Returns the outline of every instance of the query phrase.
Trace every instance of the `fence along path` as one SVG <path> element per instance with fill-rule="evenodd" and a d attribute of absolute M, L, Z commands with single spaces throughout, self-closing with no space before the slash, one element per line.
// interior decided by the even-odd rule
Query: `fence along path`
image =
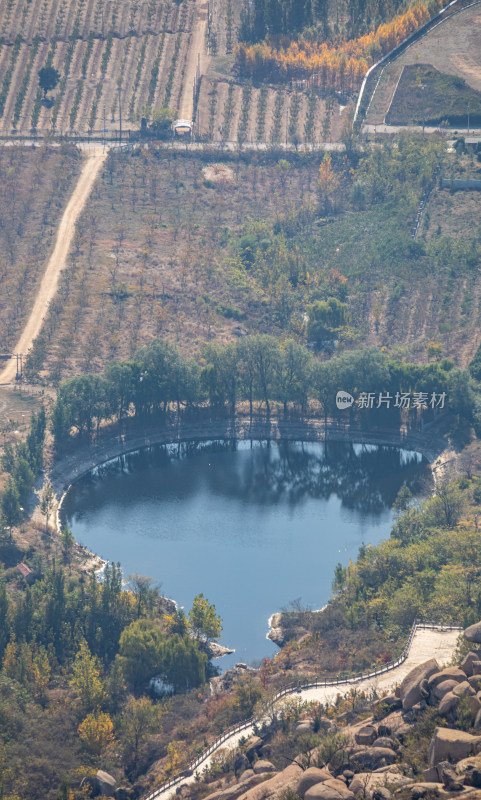
<path fill-rule="evenodd" d="M 333 680 L 316 681 L 308 684 L 294 683 L 278 692 L 272 699 L 269 705 L 269 711 L 281 700 L 293 694 L 303 700 L 324 702 L 334 700 L 337 694 L 345 695 L 354 687 L 363 690 L 374 688 L 379 691 L 388 690 L 400 682 L 411 669 L 430 658 L 436 658 L 441 665 L 447 663 L 454 653 L 461 627 L 447 626 L 414 621 L 408 641 L 401 655 L 397 660 L 365 674 Z M 195 781 L 196 775 L 200 775 L 200 770 L 210 766 L 213 754 L 224 746 L 234 749 L 241 739 L 252 734 L 255 726 L 261 726 L 264 720 L 260 718 L 252 718 L 229 728 L 219 737 L 184 771 L 161 785 L 146 797 L 145 800 L 164 800 L 172 794 L 177 787 Z"/>

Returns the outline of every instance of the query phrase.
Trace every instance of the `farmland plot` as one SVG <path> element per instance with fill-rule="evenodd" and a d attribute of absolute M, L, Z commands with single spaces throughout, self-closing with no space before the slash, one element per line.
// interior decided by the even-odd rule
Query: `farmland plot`
<path fill-rule="evenodd" d="M 120 111 L 124 130 L 138 129 L 140 117 L 148 106 L 155 108 L 166 104 L 174 110 L 178 108 L 183 87 L 185 63 L 196 15 L 195 0 L 185 0 L 181 3 L 131 2 L 121 3 L 87 0 L 73 0 L 68 4 L 63 0 L 8 0 L 0 13 L 0 133 L 4 135 L 19 134 L 41 134 L 51 130 L 72 135 L 101 135 L 106 126 L 109 136 L 115 137 L 120 126 Z M 44 98 L 38 83 L 38 70 L 44 66 L 53 66 L 60 74 L 59 85 Z"/>
<path fill-rule="evenodd" d="M 53 244 L 60 216 L 75 183 L 80 167 L 80 154 L 70 146 L 55 149 L 39 148 L 8 147 L 0 149 L 0 178 L 2 186 L 0 197 L 0 279 L 2 290 L 0 294 L 0 352 L 8 351 L 14 347 L 29 311 L 43 274 L 44 264 Z"/>

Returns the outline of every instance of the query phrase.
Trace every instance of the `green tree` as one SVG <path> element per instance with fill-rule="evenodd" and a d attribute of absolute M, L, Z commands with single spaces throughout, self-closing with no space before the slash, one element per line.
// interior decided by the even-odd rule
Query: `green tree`
<path fill-rule="evenodd" d="M 120 739 L 124 746 L 124 755 L 131 765 L 134 775 L 136 775 L 139 756 L 141 748 L 149 736 L 159 731 L 163 714 L 161 707 L 144 696 L 138 699 L 131 697 L 120 718 Z"/>
<path fill-rule="evenodd" d="M 73 664 L 72 669 L 73 676 L 71 680 L 71 684 L 79 696 L 81 706 L 84 711 L 91 712 L 99 708 L 105 697 L 104 687 L 100 675 L 100 665 L 98 659 L 92 655 L 86 642 L 81 643 Z"/>
<path fill-rule="evenodd" d="M 150 620 L 141 619 L 133 622 L 123 630 L 120 638 L 118 659 L 126 682 L 134 692 L 138 693 L 146 689 L 149 681 L 160 673 L 162 660 L 161 651 L 164 636 L 159 626 Z"/>
<path fill-rule="evenodd" d="M 48 533 L 48 523 L 50 515 L 54 505 L 55 498 L 53 490 L 51 483 L 47 480 L 43 491 L 42 496 L 40 507 L 41 512 L 45 517 L 45 529 Z"/>
<path fill-rule="evenodd" d="M 46 97 L 48 91 L 54 89 L 57 85 L 60 79 L 60 75 L 58 71 L 52 66 L 45 66 L 40 69 L 38 73 L 39 79 L 39 84 L 44 93 L 44 97 Z"/>
<path fill-rule="evenodd" d="M 317 300 L 308 307 L 308 339 L 319 345 L 325 342 L 329 342 L 336 338 L 347 321 L 347 305 L 336 298 L 331 297 L 326 301 L 321 301 Z"/>
<path fill-rule="evenodd" d="M 188 614 L 190 626 L 194 636 L 198 639 L 215 640 L 220 637 L 222 630 L 222 622 L 220 617 L 216 612 L 215 606 L 208 601 L 201 592 L 194 598 L 193 605 Z"/>
<path fill-rule="evenodd" d="M 3 520 L 9 529 L 10 537 L 11 537 L 12 528 L 20 523 L 22 518 L 22 511 L 20 505 L 20 500 L 18 491 L 12 478 L 9 478 L 7 485 L 1 497 L 1 508 Z"/>

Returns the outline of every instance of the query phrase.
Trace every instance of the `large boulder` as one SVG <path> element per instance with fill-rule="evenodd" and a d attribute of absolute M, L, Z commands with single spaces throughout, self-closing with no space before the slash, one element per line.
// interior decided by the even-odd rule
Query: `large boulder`
<path fill-rule="evenodd" d="M 467 680 L 460 683 L 452 690 L 454 694 L 460 697 L 464 695 L 470 695 L 472 696 L 476 694 L 476 692 Z"/>
<path fill-rule="evenodd" d="M 350 791 L 342 781 L 332 778 L 328 780 L 317 784 L 308 789 L 304 796 L 304 800 L 354 800 L 354 793 Z"/>
<path fill-rule="evenodd" d="M 373 718 L 376 720 L 382 719 L 387 715 L 401 707 L 401 702 L 400 697 L 398 697 L 393 693 L 377 700 L 372 705 Z"/>
<path fill-rule="evenodd" d="M 275 772 L 276 770 L 275 766 L 269 761 L 260 759 L 253 764 L 253 770 L 256 775 L 268 773 Z"/>
<path fill-rule="evenodd" d="M 367 747 L 365 748 L 353 748 L 349 755 L 349 765 L 356 771 L 373 771 L 377 769 L 394 763 L 397 754 L 390 748 L 378 747 Z"/>
<path fill-rule="evenodd" d="M 481 621 L 470 626 L 464 630 L 464 637 L 469 641 L 477 644 L 481 644 Z"/>
<path fill-rule="evenodd" d="M 473 754 L 477 754 L 481 746 L 481 736 L 474 736 L 463 731 L 437 727 L 434 732 L 429 749 L 429 762 L 432 767 L 441 761 L 446 760 L 455 763 Z"/>
<path fill-rule="evenodd" d="M 467 677 L 470 677 L 474 674 L 473 669 L 473 663 L 479 660 L 479 654 L 473 651 L 469 651 L 466 655 L 459 666 L 462 670 L 466 673 Z"/>
<path fill-rule="evenodd" d="M 440 701 L 438 709 L 441 716 L 446 716 L 452 712 L 455 711 L 461 699 L 451 691 L 446 693 L 441 701 Z"/>
<path fill-rule="evenodd" d="M 446 680 L 453 680 L 458 683 L 466 680 L 466 673 L 458 667 L 448 667 L 433 674 L 429 677 L 428 682 L 429 691 L 432 691 L 437 685 Z"/>
<path fill-rule="evenodd" d="M 408 710 L 423 699 L 423 695 L 421 689 L 421 683 L 435 673 L 439 672 L 439 665 L 435 659 L 431 659 L 413 668 L 403 680 L 400 686 L 400 697 L 403 709 Z"/>
<path fill-rule="evenodd" d="M 256 775 L 255 780 L 262 782 L 246 790 L 245 784 L 241 784 L 241 790 L 242 800 L 268 800 L 272 798 L 278 797 L 280 792 L 291 789 L 295 791 L 300 777 L 303 771 L 297 764 L 291 764 L 283 770 L 269 778 L 265 779 L 265 775 Z"/>
<path fill-rule="evenodd" d="M 89 791 L 92 797 L 104 796 L 107 797 L 113 797 L 116 783 L 115 779 L 108 773 L 102 770 L 98 770 L 95 776 L 88 776 L 82 779 L 81 784 L 81 788 L 85 791 Z"/>
<path fill-rule="evenodd" d="M 427 796 L 431 798 L 444 793 L 442 783 L 428 782 L 419 782 L 411 785 L 409 788 L 410 793 L 413 800 L 418 800 Z"/>
<path fill-rule="evenodd" d="M 244 753 L 237 753 L 234 758 L 234 763 L 233 765 L 235 774 L 239 774 L 245 772 L 249 766 L 249 761 Z"/>
<path fill-rule="evenodd" d="M 398 788 L 410 783 L 411 780 L 398 772 L 391 772 L 388 771 L 380 773 L 372 773 L 368 772 L 358 773 L 353 779 L 349 785 L 349 789 L 356 795 L 360 795 L 363 797 L 369 798 L 373 796 L 374 791 L 382 787 L 394 787 Z"/>
<path fill-rule="evenodd" d="M 262 746 L 263 742 L 262 738 L 255 736 L 251 736 L 247 741 L 245 745 L 244 750 L 246 756 L 251 762 L 255 755 Z"/>
<path fill-rule="evenodd" d="M 358 730 L 355 734 L 355 740 L 357 744 L 362 745 L 371 745 L 375 741 L 378 736 L 377 729 L 372 725 L 365 725 Z"/>
<path fill-rule="evenodd" d="M 458 684 L 458 682 L 452 679 L 448 679 L 442 681 L 434 686 L 430 694 L 431 700 L 433 702 L 441 700 L 446 694 L 454 689 Z"/>
<path fill-rule="evenodd" d="M 296 790 L 297 794 L 303 799 L 305 794 L 312 786 L 321 783 L 333 777 L 328 770 L 315 767 L 311 767 L 304 771 L 298 783 Z"/>
<path fill-rule="evenodd" d="M 314 729 L 314 720 L 301 720 L 295 724 L 294 731 L 295 735 L 308 735 L 312 733 Z"/>

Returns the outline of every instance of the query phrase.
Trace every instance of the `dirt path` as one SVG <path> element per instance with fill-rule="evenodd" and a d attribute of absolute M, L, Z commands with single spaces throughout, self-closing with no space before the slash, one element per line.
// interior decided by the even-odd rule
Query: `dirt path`
<path fill-rule="evenodd" d="M 179 119 L 192 120 L 193 116 L 193 93 L 198 64 L 200 68 L 200 75 L 204 74 L 207 68 L 210 59 L 206 51 L 205 42 L 208 12 L 208 0 L 197 0 L 196 7 L 196 18 L 191 38 L 185 72 L 183 89 L 179 112 Z"/>
<path fill-rule="evenodd" d="M 31 347 L 34 340 L 39 334 L 48 309 L 49 304 L 56 294 L 60 273 L 64 268 L 78 218 L 89 196 L 95 180 L 108 153 L 98 148 L 89 151 L 75 188 L 62 216 L 56 238 L 54 249 L 50 257 L 31 311 L 22 333 L 13 352 L 26 354 Z M 15 380 L 16 372 L 16 359 L 11 359 L 0 375 L 0 385 Z"/>

